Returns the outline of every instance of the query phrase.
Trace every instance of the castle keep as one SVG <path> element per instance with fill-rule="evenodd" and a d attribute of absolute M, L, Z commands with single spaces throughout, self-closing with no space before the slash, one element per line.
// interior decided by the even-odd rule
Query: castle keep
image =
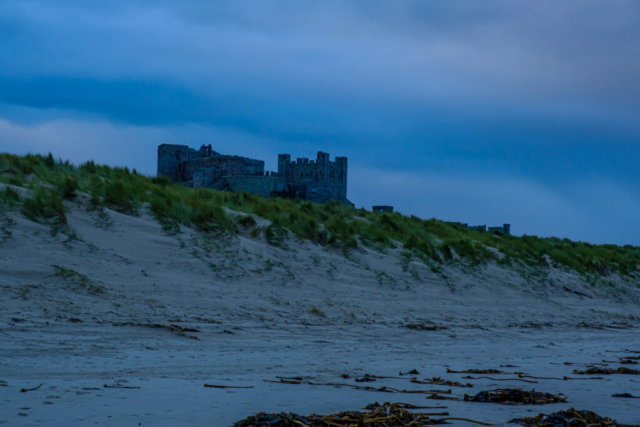
<path fill-rule="evenodd" d="M 198 151 L 183 145 L 162 144 L 158 148 L 158 165 L 157 174 L 189 187 L 201 187 L 251 193 L 269 197 L 298 197 L 304 200 L 321 203 L 331 200 L 336 200 L 346 204 L 351 204 L 347 199 L 347 157 L 336 157 L 335 161 L 331 161 L 328 153 L 318 152 L 316 160 L 301 157 L 292 162 L 290 154 L 279 154 L 278 159 L 278 172 L 265 172 L 264 161 L 232 155 L 223 155 L 213 150 L 211 145 L 203 145 Z"/>

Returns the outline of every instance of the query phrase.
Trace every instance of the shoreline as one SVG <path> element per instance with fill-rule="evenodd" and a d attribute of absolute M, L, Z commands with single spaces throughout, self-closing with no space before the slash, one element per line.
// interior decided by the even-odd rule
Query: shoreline
<path fill-rule="evenodd" d="M 157 329 L 68 323 L 34 328 L 27 325 L 16 330 L 4 325 L 0 330 L 6 344 L 0 351 L 0 380 L 6 381 L 8 387 L 0 387 L 0 400 L 6 408 L 0 422 L 9 425 L 93 424 L 110 425 L 230 425 L 256 412 L 334 413 L 343 410 L 359 410 L 369 403 L 387 401 L 446 407 L 450 415 L 500 424 L 518 416 L 528 416 L 570 408 L 590 410 L 624 423 L 639 423 L 636 400 L 610 397 L 616 393 L 640 394 L 640 376 L 608 375 L 602 380 L 559 381 L 539 379 L 537 384 L 516 381 L 468 380 L 461 374 L 448 374 L 446 369 L 496 369 L 525 372 L 534 376 L 553 377 L 572 376 L 573 366 L 564 366 L 562 362 L 591 363 L 612 360 L 623 354 L 606 352 L 628 349 L 640 351 L 640 337 L 636 330 L 613 331 L 583 330 L 527 330 L 499 329 L 488 331 L 458 328 L 446 331 L 420 332 L 380 326 L 341 330 L 334 327 L 281 328 L 267 329 L 260 324 L 248 325 L 233 335 L 215 333 L 212 326 L 204 325 L 198 341 Z M 435 377 L 473 383 L 473 388 L 452 387 L 452 398 L 498 388 L 517 387 L 567 395 L 569 400 L 564 404 L 510 406 L 454 401 L 426 400 L 425 395 L 375 392 L 342 387 L 264 383 L 279 376 L 301 376 L 314 382 L 356 382 L 341 378 L 340 374 L 394 376 L 412 369 L 419 370 L 418 379 Z M 403 379 L 380 379 L 367 386 L 419 390 L 440 389 L 444 387 L 413 384 Z M 213 389 L 204 387 L 204 383 L 252 387 L 248 389 Z M 105 389 L 104 384 L 136 387 L 140 389 Z M 43 387 L 33 392 L 19 393 L 20 388 L 37 387 L 41 382 Z M 515 375 L 492 375 L 511 378 Z M 455 421 L 452 425 L 469 425 Z"/>

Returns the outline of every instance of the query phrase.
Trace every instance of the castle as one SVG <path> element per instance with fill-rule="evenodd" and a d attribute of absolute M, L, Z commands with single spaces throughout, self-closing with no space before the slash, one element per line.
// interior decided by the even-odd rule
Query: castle
<path fill-rule="evenodd" d="M 223 155 L 213 150 L 211 145 L 203 145 L 198 151 L 185 145 L 162 144 L 158 148 L 158 163 L 157 174 L 190 187 L 201 187 L 250 193 L 268 197 L 297 197 L 304 200 L 321 203 L 332 200 L 351 205 L 347 198 L 347 157 L 337 157 L 331 162 L 328 153 L 318 152 L 316 160 L 301 157 L 292 162 L 290 154 L 279 154 L 278 159 L 278 172 L 265 172 L 265 161 L 232 155 Z"/>

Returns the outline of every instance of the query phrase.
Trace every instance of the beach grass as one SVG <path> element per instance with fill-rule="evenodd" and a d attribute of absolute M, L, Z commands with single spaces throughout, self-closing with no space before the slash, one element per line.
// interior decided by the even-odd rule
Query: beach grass
<path fill-rule="evenodd" d="M 125 167 L 110 167 L 88 162 L 77 166 L 52 156 L 0 154 L 0 182 L 32 190 L 31 197 L 21 197 L 11 186 L 0 192 L 0 205 L 14 208 L 19 205 L 25 217 L 35 221 L 66 223 L 65 201 L 73 201 L 80 192 L 88 194 L 94 209 L 108 208 L 130 215 L 139 215 L 144 208 L 152 213 L 166 230 L 179 231 L 179 226 L 191 227 L 206 233 L 238 233 L 240 229 L 251 229 L 254 236 L 263 235 L 271 245 L 284 246 L 289 232 L 300 239 L 323 245 L 335 246 L 347 251 L 355 250 L 361 245 L 383 251 L 403 245 L 405 251 L 409 251 L 431 267 L 461 260 L 472 265 L 478 265 L 493 261 L 503 265 L 545 266 L 550 265 L 571 269 L 582 274 L 606 275 L 612 273 L 635 275 L 640 272 L 640 246 L 598 245 L 551 237 L 517 236 L 477 231 L 461 226 L 434 219 L 426 219 L 394 213 L 377 213 L 333 202 L 317 204 L 299 200 L 268 198 L 245 193 L 224 192 L 210 189 L 188 188 L 162 177 L 147 177 Z M 256 223 L 254 216 L 270 220 L 270 225 L 261 227 Z M 249 214 L 236 217 L 227 210 Z"/>

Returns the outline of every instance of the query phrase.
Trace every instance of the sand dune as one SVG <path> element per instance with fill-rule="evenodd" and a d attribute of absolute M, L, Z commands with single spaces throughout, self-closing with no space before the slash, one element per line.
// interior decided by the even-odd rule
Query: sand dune
<path fill-rule="evenodd" d="M 201 425 L 229 425 L 257 410 L 294 410 L 306 413 L 356 409 L 377 400 L 424 402 L 424 396 L 395 395 L 338 388 L 283 385 L 261 382 L 279 375 L 304 375 L 329 382 L 345 372 L 395 376 L 398 370 L 417 368 L 426 376 L 461 377 L 446 374 L 445 365 L 462 369 L 512 364 L 535 376 L 570 376 L 572 368 L 549 362 L 597 362 L 614 356 L 604 350 L 639 349 L 640 291 L 638 280 L 614 276 L 589 278 L 559 267 L 506 268 L 494 263 L 473 267 L 458 260 L 434 271 L 417 259 L 403 257 L 401 246 L 382 252 L 363 247 L 348 253 L 289 237 L 283 247 L 275 247 L 241 229 L 240 235 L 205 235 L 184 227 L 179 234 L 168 234 L 151 215 L 129 216 L 107 209 L 90 211 L 81 199 L 69 205 L 68 227 L 59 230 L 27 220 L 16 211 L 3 211 L 0 250 L 0 381 L 1 423 L 9 425 Z M 640 393 L 640 377 L 612 376 L 603 381 L 544 381 L 534 386 L 568 394 L 571 405 L 552 405 L 554 409 L 572 406 L 595 410 L 624 422 L 640 422 L 635 400 L 610 398 L 616 392 Z M 446 401 L 451 413 L 500 424 L 517 415 L 548 412 L 548 408 L 501 407 Z M 203 382 L 256 386 L 249 390 L 204 390 Z M 472 391 L 509 384 L 479 379 Z M 104 389 L 104 383 L 135 385 L 141 389 Z M 443 327 L 421 331 L 409 329 L 408 324 Z M 44 386 L 34 392 L 18 393 L 20 387 Z M 405 384 L 400 380 L 389 380 L 385 385 Z"/>

